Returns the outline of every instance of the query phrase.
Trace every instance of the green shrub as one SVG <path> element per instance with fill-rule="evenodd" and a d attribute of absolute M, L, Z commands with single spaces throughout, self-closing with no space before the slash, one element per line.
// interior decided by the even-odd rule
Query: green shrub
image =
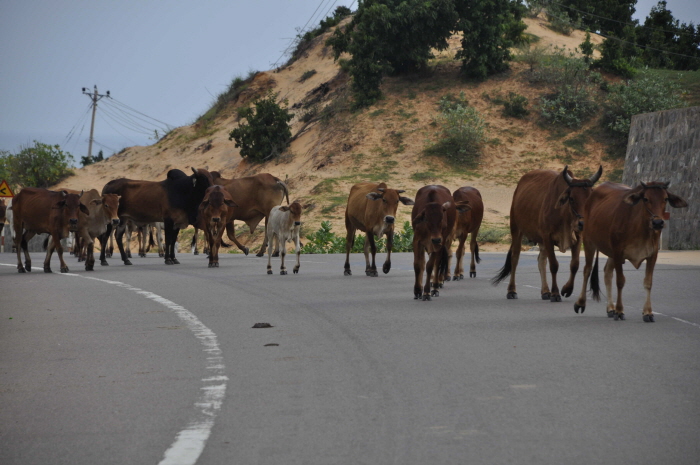
<path fill-rule="evenodd" d="M 11 186 L 47 188 L 56 184 L 74 173 L 69 167 L 74 158 L 70 153 L 62 151 L 59 145 L 48 145 L 34 140 L 34 145 L 21 147 L 19 152 L 15 154 L 5 151 L 0 151 L 0 179 L 5 179 Z"/>
<path fill-rule="evenodd" d="M 503 115 L 508 116 L 520 118 L 529 114 L 529 110 L 527 110 L 528 100 L 527 98 L 523 96 L 513 92 L 509 92 L 508 97 L 503 103 L 504 107 L 503 111 Z"/>
<path fill-rule="evenodd" d="M 229 135 L 229 140 L 235 140 L 235 148 L 241 148 L 240 155 L 244 158 L 248 157 L 254 161 L 261 162 L 277 157 L 290 145 L 291 131 L 288 123 L 294 116 L 287 111 L 287 100 L 282 101 L 283 107 L 278 104 L 273 94 L 269 91 L 266 96 L 258 98 L 248 107 L 241 111 L 240 116 L 246 119 L 248 123 L 240 123 L 238 128 L 231 131 Z"/>
<path fill-rule="evenodd" d="M 683 99 L 679 80 L 665 79 L 660 75 L 645 72 L 641 72 L 638 78 L 616 85 L 610 86 L 610 93 L 605 108 L 604 124 L 610 131 L 626 140 L 630 127 L 632 115 L 684 107 L 686 104 Z"/>
<path fill-rule="evenodd" d="M 440 99 L 438 105 L 440 112 L 435 118 L 435 122 L 441 129 L 441 139 L 435 144 L 426 149 L 427 154 L 440 156 L 445 158 L 449 161 L 460 165 L 473 166 L 476 162 L 485 139 L 485 133 L 486 123 L 475 108 L 469 106 L 462 92 L 458 99 L 449 94 Z"/>
<path fill-rule="evenodd" d="M 559 93 L 548 97 L 542 97 L 539 109 L 544 120 L 550 123 L 566 126 L 572 128 L 578 127 L 586 120 L 595 113 L 596 105 L 587 88 L 581 88 L 577 89 L 568 85 L 563 87 Z"/>
<path fill-rule="evenodd" d="M 318 72 L 314 69 L 310 70 L 309 70 L 303 73 L 299 80 L 300 83 L 302 83 L 317 73 Z"/>
<path fill-rule="evenodd" d="M 311 254 L 346 253 L 346 235 L 338 236 L 332 231 L 332 227 L 330 221 L 323 221 L 320 228 L 317 231 L 306 236 L 307 241 L 302 249 L 302 253 Z M 406 221 L 403 226 L 403 231 L 395 231 L 393 239 L 392 252 L 412 252 L 413 231 L 410 222 Z M 351 253 L 363 253 L 366 236 L 362 233 L 358 231 L 355 237 Z M 377 252 L 386 253 L 386 239 L 384 235 L 383 237 L 375 241 L 377 248 Z"/>

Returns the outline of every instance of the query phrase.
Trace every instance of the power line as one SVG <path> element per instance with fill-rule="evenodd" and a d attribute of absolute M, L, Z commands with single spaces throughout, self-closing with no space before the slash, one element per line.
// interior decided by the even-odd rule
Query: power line
<path fill-rule="evenodd" d="M 289 45 L 285 49 L 280 56 L 272 65 L 273 68 L 276 68 L 281 59 L 285 56 L 290 49 L 297 41 L 299 36 L 303 35 L 307 27 L 312 21 L 321 7 L 327 0 L 321 0 L 320 4 L 319 4 L 314 12 L 304 26 L 300 30 L 299 34 L 291 40 Z"/>

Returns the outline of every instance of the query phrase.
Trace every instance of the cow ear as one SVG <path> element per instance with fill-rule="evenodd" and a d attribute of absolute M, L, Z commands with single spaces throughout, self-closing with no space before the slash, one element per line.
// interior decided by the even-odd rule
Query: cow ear
<path fill-rule="evenodd" d="M 94 199 L 90 201 L 89 204 L 94 205 L 101 205 L 103 203 L 101 199 Z"/>
<path fill-rule="evenodd" d="M 79 207 L 81 211 L 82 212 L 88 216 L 89 216 L 89 211 L 87 207 L 81 203 Z"/>
<path fill-rule="evenodd" d="M 413 200 L 407 197 L 400 196 L 399 199 L 402 204 L 407 205 L 414 205 L 415 203 Z"/>
<path fill-rule="evenodd" d="M 561 194 L 556 203 L 555 206 L 557 209 L 564 205 L 569 201 L 570 195 L 570 190 L 568 189 Z"/>
<path fill-rule="evenodd" d="M 226 199 L 228 200 L 224 200 L 224 202 L 227 206 L 232 207 L 238 207 L 238 204 L 234 202 L 236 201 Z"/>
<path fill-rule="evenodd" d="M 289 206 L 281 206 L 279 209 L 279 211 L 285 212 L 289 211 Z"/>
<path fill-rule="evenodd" d="M 467 212 L 471 210 L 472 208 L 468 201 L 464 201 L 456 204 L 457 206 L 457 211 L 461 213 Z"/>
<path fill-rule="evenodd" d="M 688 206 L 687 202 L 685 200 L 678 196 L 667 191 L 667 196 L 669 204 L 674 208 L 683 208 Z"/>
<path fill-rule="evenodd" d="M 367 198 L 371 200 L 377 200 L 382 198 L 382 194 L 380 194 L 375 192 L 371 192 L 367 194 L 366 197 Z"/>

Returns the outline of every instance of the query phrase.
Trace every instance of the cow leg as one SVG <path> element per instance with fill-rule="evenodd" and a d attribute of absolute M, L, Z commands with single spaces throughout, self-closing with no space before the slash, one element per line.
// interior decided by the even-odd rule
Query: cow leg
<path fill-rule="evenodd" d="M 281 260 L 280 275 L 288 275 L 285 264 L 285 259 L 287 251 L 287 240 L 286 233 L 283 233 L 282 237 L 278 236 L 277 241 L 277 247 L 279 250 L 279 255 Z M 270 247 L 272 248 L 272 242 L 269 243 Z"/>
<path fill-rule="evenodd" d="M 191 243 L 191 250 L 194 256 L 195 255 L 199 255 L 197 240 L 198 233 L 198 229 L 199 228 L 195 227 L 194 232 Z M 206 231 L 205 234 L 206 236 Z"/>
<path fill-rule="evenodd" d="M 127 223 L 124 228 L 124 231 L 125 232 L 121 233 L 126 235 L 126 246 L 125 244 L 126 257 L 129 259 L 133 257 L 131 257 L 131 253 L 132 231 L 132 227 Z M 120 253 L 122 250 L 122 248 L 120 248 Z M 117 240 L 117 241 L 119 245 L 119 240 Z"/>
<path fill-rule="evenodd" d="M 50 260 L 53 253 L 54 249 L 56 249 L 56 241 L 60 246 L 60 238 L 57 242 L 51 234 L 47 239 L 46 248 L 46 253 L 44 262 L 43 267 L 45 273 L 52 273 L 50 265 Z"/>
<path fill-rule="evenodd" d="M 163 236 L 161 224 L 160 222 L 156 222 L 155 224 L 156 234 L 156 241 L 158 245 L 158 254 L 160 258 L 164 257 L 164 253 Z"/>
<path fill-rule="evenodd" d="M 101 266 L 109 266 L 108 262 L 106 260 L 106 254 L 107 244 L 108 240 L 110 240 L 113 229 L 112 224 L 108 224 L 106 232 L 99 237 L 100 245 L 101 246 L 100 257 Z"/>
<path fill-rule="evenodd" d="M 437 260 L 436 269 L 437 270 L 436 277 L 440 288 L 442 288 L 445 281 L 451 281 L 452 278 L 450 269 L 453 252 L 452 251 L 452 240 L 448 239 L 445 245 L 445 252 L 440 254 Z M 443 265 L 442 260 L 447 260 Z"/>
<path fill-rule="evenodd" d="M 271 264 L 272 252 L 272 248 L 268 248 L 268 259 L 267 270 L 267 274 L 273 274 Z M 269 234 L 271 237 L 267 239 L 269 242 L 273 242 L 275 234 L 274 232 L 270 231 L 266 234 Z"/>
<path fill-rule="evenodd" d="M 651 300 L 651 291 L 652 287 L 653 273 L 655 265 L 657 259 L 658 251 L 651 256 L 652 257 L 647 258 L 646 268 L 645 270 L 644 287 L 646 291 L 646 300 L 643 309 L 643 322 L 654 322 L 654 316 L 652 311 Z"/>
<path fill-rule="evenodd" d="M 125 266 L 126 265 L 132 265 L 124 249 L 123 241 L 123 237 L 125 232 L 126 226 L 126 222 L 122 221 L 119 226 L 118 226 L 114 235 L 117 246 L 120 252 L 121 258 Z"/>
<path fill-rule="evenodd" d="M 478 235 L 478 228 L 477 231 L 472 231 L 470 239 L 470 250 L 471 254 L 470 269 L 469 278 L 476 278 L 476 270 L 475 265 L 477 261 L 480 261 L 479 257 L 477 237 Z M 460 279 L 464 277 L 461 275 Z"/>
<path fill-rule="evenodd" d="M 164 224 L 165 230 L 166 242 L 165 263 L 166 265 L 179 264 L 179 261 L 175 257 L 175 249 L 177 245 L 177 239 L 179 232 L 179 228 L 174 227 L 174 221 L 171 219 L 165 219 Z"/>
<path fill-rule="evenodd" d="M 268 231 L 268 216 L 265 216 L 265 233 L 263 243 L 260 250 L 257 255 L 255 256 L 260 257 L 264 256 L 264 254 L 268 246 L 267 229 Z"/>
<path fill-rule="evenodd" d="M 204 231 L 205 238 L 209 249 L 210 249 L 210 253 L 208 257 L 208 268 L 218 267 L 218 261 L 215 256 L 213 250 L 215 246 L 214 245 L 215 237 L 211 230 L 209 224 Z"/>
<path fill-rule="evenodd" d="M 296 263 L 294 268 L 293 271 L 294 274 L 298 274 L 300 267 L 300 257 L 301 247 L 300 243 L 299 234 L 295 232 L 294 239 L 295 245 Z"/>
<path fill-rule="evenodd" d="M 507 299 L 518 299 L 516 288 L 515 276 L 520 254 L 522 241 L 522 234 L 519 230 L 514 232 L 511 228 L 512 242 L 510 252 L 511 263 L 510 264 L 510 279 L 507 291 Z"/>
<path fill-rule="evenodd" d="M 85 270 L 88 271 L 94 271 L 94 264 L 95 260 L 94 255 L 94 242 L 90 242 L 87 246 L 87 250 L 85 262 Z"/>
<path fill-rule="evenodd" d="M 415 277 L 414 288 L 414 299 L 420 299 L 422 296 L 422 282 L 423 274 L 425 270 L 425 255 L 420 245 L 414 242 L 413 246 L 414 252 L 414 262 L 413 260 Z M 428 295 L 426 300 L 430 300 L 430 296 Z"/>
<path fill-rule="evenodd" d="M 620 260 L 615 259 L 616 286 L 617 284 L 617 303 L 616 301 L 614 320 L 625 320 L 624 310 L 622 302 L 622 290 L 626 281 L 623 273 L 622 266 L 624 260 L 620 259 Z"/>
<path fill-rule="evenodd" d="M 14 237 L 14 244 L 17 255 L 17 268 L 19 273 L 31 272 L 31 259 L 28 252 L 28 246 L 27 244 L 29 239 L 34 236 L 34 233 L 26 232 L 26 239 L 24 236 L 23 227 L 18 224 L 13 224 L 15 234 Z M 24 248 L 25 260 L 25 266 L 22 265 L 21 257 L 23 248 Z"/>
<path fill-rule="evenodd" d="M 543 244 L 549 263 L 550 271 L 552 279 L 550 302 L 561 302 L 561 296 L 557 282 L 557 275 L 559 266 L 554 249 L 554 245 L 549 240 L 545 240 Z M 543 277 L 544 284 L 546 285 L 546 273 Z M 543 287 L 542 292 L 544 298 L 545 289 Z"/>
<path fill-rule="evenodd" d="M 367 232 L 364 250 L 366 262 L 366 275 L 372 277 L 378 277 L 378 272 L 377 272 L 375 259 L 376 257 L 376 243 L 372 232 Z M 369 257 L 371 252 L 371 264 Z"/>
<path fill-rule="evenodd" d="M 613 301 L 612 284 L 613 275 L 614 271 L 614 262 L 613 258 L 608 258 L 604 267 L 604 283 L 606 288 L 607 298 L 607 303 L 606 310 L 608 317 L 612 318 L 615 314 L 615 305 Z"/>
<path fill-rule="evenodd" d="M 349 257 L 353 246 L 356 232 L 356 230 L 351 224 L 346 217 L 346 260 L 344 266 L 344 276 L 351 276 L 352 274 L 350 267 Z"/>
<path fill-rule="evenodd" d="M 439 253 L 430 253 L 428 261 L 426 265 L 426 282 L 423 288 L 423 300 L 431 300 L 431 296 L 439 296 L 437 276 L 437 267 L 435 266 L 439 264 Z M 433 291 L 430 290 L 432 284 Z"/>
<path fill-rule="evenodd" d="M 113 255 L 114 249 L 114 244 L 117 228 L 111 228 L 109 234 L 109 246 L 106 252 L 106 257 L 110 257 L 110 259 Z"/>
<path fill-rule="evenodd" d="M 383 266 L 383 273 L 388 274 L 391 268 L 391 254 L 393 247 L 393 240 L 394 234 L 393 230 L 386 233 L 386 237 L 387 257 Z M 374 256 L 373 259 L 374 262 Z M 376 266 L 375 269 L 376 271 Z"/>
<path fill-rule="evenodd" d="M 596 252 L 592 244 L 585 247 L 585 263 L 583 273 L 583 278 L 582 289 L 578 299 L 577 300 L 574 305 L 574 309 L 576 313 L 584 313 L 586 306 L 586 289 L 590 278 L 593 265 L 593 260 Z"/>
<path fill-rule="evenodd" d="M 228 238 L 233 241 L 236 246 L 247 256 L 249 252 L 249 248 L 240 243 L 237 239 L 235 235 L 235 231 L 234 222 L 232 221 L 226 224 L 226 230 Z"/>
<path fill-rule="evenodd" d="M 561 291 L 561 295 L 565 297 L 570 297 L 573 293 L 575 277 L 579 267 L 580 261 L 580 257 L 581 243 L 580 238 L 576 243 L 572 244 L 571 251 L 572 256 L 570 266 L 570 276 L 568 280 L 563 287 Z"/>
<path fill-rule="evenodd" d="M 465 247 L 466 235 L 458 237 L 458 246 L 456 252 L 456 262 L 453 276 L 455 281 L 463 279 L 464 277 L 463 260 L 465 251 Z M 473 252 L 472 255 L 473 258 Z"/>

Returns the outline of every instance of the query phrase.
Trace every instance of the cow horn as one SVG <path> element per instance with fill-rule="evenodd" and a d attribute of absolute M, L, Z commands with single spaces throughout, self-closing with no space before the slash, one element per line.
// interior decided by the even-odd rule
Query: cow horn
<path fill-rule="evenodd" d="M 568 165 L 566 165 L 562 173 L 565 180 L 569 186 L 571 185 L 573 181 L 572 177 L 568 174 Z"/>
<path fill-rule="evenodd" d="M 398 194 L 406 192 L 404 191 L 406 190 L 398 189 L 400 190 L 396 190 L 396 191 Z"/>
<path fill-rule="evenodd" d="M 641 186 L 645 189 L 647 188 L 647 186 L 644 182 L 640 181 Z"/>
<path fill-rule="evenodd" d="M 603 170 L 602 164 L 601 166 L 600 164 L 599 169 L 595 174 L 591 176 L 590 180 L 592 184 L 595 184 L 600 178 L 602 174 Z"/>

